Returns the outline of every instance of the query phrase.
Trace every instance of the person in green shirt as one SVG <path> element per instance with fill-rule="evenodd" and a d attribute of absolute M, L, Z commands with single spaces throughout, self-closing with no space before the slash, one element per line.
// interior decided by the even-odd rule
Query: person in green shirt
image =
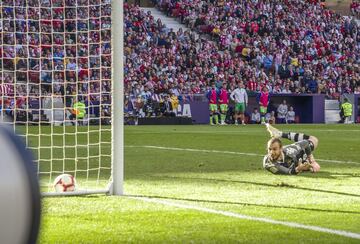
<path fill-rule="evenodd" d="M 345 124 L 350 122 L 350 121 L 352 114 L 352 105 L 348 100 L 347 98 L 344 98 L 344 101 L 341 106 L 341 113 L 343 116 L 342 120 Z"/>
<path fill-rule="evenodd" d="M 71 120 L 73 125 L 75 125 L 76 124 L 72 121 L 74 120 L 78 121 L 80 126 L 81 125 L 82 125 L 84 117 L 85 117 L 86 113 L 86 107 L 85 103 L 81 100 L 78 99 L 73 105 L 71 112 L 70 119 Z"/>

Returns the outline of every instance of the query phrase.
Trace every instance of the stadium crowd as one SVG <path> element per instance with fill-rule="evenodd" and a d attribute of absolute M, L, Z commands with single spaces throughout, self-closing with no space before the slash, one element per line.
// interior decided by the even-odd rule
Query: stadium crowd
<path fill-rule="evenodd" d="M 231 75 L 237 75 L 237 69 L 234 73 L 231 66 L 240 67 L 241 78 L 248 86 L 248 90 L 256 90 L 263 82 L 267 84 L 270 91 L 276 93 L 320 93 L 327 94 L 329 98 L 336 98 L 343 93 L 353 93 L 360 84 L 360 44 L 359 26 L 354 18 L 342 17 L 332 11 L 326 9 L 317 1 L 301 1 L 297 0 L 283 1 L 266 1 L 261 0 L 251 1 L 235 1 L 225 0 L 221 1 L 183 0 L 157 0 L 157 5 L 169 15 L 180 18 L 181 21 L 194 30 L 212 37 L 224 54 L 226 62 L 220 62 L 219 66 L 224 65 Z"/>
<path fill-rule="evenodd" d="M 324 93 L 329 99 L 338 99 L 342 93 L 358 93 L 360 89 L 360 43 L 359 26 L 354 19 L 343 17 L 325 8 L 316 1 L 300 1 L 296 0 L 286 1 L 247 1 L 155 0 L 158 7 L 169 15 L 177 17 L 193 31 L 185 31 L 181 29 L 176 33 L 164 25 L 160 19 L 155 20 L 150 12 L 145 12 L 137 6 L 125 4 L 125 91 L 127 96 L 137 97 L 141 95 L 145 104 L 147 100 L 163 101 L 161 95 L 171 93 L 183 99 L 179 94 L 204 94 L 209 88 L 212 81 L 219 88 L 227 82 L 229 91 L 234 90 L 239 82 L 244 83 L 248 91 L 258 92 L 266 85 L 271 93 Z"/>
<path fill-rule="evenodd" d="M 318 1 L 280 0 L 275 1 L 261 0 L 246 1 L 162 0 L 154 0 L 160 9 L 172 16 L 177 17 L 193 31 L 180 30 L 176 32 L 136 6 L 124 3 L 124 43 L 125 62 L 124 69 L 125 103 L 144 110 L 147 104 L 153 102 L 158 103 L 164 101 L 168 95 L 174 108 L 179 101 L 197 94 L 205 94 L 213 81 L 219 89 L 225 82 L 229 91 L 233 91 L 241 81 L 249 92 L 259 92 L 265 85 L 271 93 L 323 93 L 328 97 L 337 99 L 342 93 L 360 93 L 360 44 L 359 26 L 354 19 L 342 17 L 324 8 Z M 2 78 L 1 93 L 6 100 L 1 102 L 5 109 L 12 110 L 17 106 L 26 107 L 27 99 L 36 99 L 54 94 L 63 97 L 66 108 L 72 105 L 77 96 L 96 107 L 104 103 L 107 107 L 110 102 L 111 58 L 110 34 L 111 20 L 108 0 L 70 0 L 49 2 L 49 0 L 27 0 L 27 8 L 22 7 L 26 0 L 3 0 L 2 5 L 2 20 L 0 33 Z M 352 10 L 356 12 L 359 5 L 353 5 Z M 148 106 L 160 111 L 165 109 Z"/>
<path fill-rule="evenodd" d="M 10 117 L 18 119 L 25 116 L 16 116 L 22 111 L 39 110 L 46 99 L 52 99 L 58 97 L 63 100 L 63 107 L 69 110 L 77 100 L 82 101 L 88 105 L 87 113 L 97 117 L 109 117 L 111 111 L 110 104 L 111 98 L 110 94 L 111 86 L 111 9 L 109 0 L 68 0 L 60 1 L 38 0 L 3 0 L 1 4 L 2 15 L 0 23 L 0 76 L 1 80 L 0 87 L 0 109 Z M 64 116 L 69 117 L 70 113 Z"/>
<path fill-rule="evenodd" d="M 350 5 L 350 7 L 351 15 L 357 18 L 358 19 L 360 19 L 360 1 L 358 0 L 353 0 Z"/>

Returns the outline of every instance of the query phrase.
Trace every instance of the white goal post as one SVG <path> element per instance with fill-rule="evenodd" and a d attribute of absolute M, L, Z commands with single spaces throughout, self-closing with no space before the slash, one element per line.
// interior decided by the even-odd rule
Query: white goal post
<path fill-rule="evenodd" d="M 113 186 L 111 190 L 113 195 L 123 195 L 124 162 L 124 134 L 123 130 L 124 120 L 123 115 L 124 107 L 123 109 L 124 93 L 124 62 L 123 58 L 124 56 L 123 50 L 124 44 L 123 26 L 124 28 L 123 13 L 123 0 L 113 0 L 112 5 L 112 20 L 113 54 L 113 60 L 112 64 L 113 70 L 113 101 L 119 101 L 117 102 L 113 102 L 113 117 L 112 126 L 113 124 L 112 136 L 113 140 L 112 145 L 112 164 Z"/>
<path fill-rule="evenodd" d="M 12 128 L 20 134 L 35 157 L 34 165 L 37 170 L 42 195 L 74 195 L 103 193 L 115 195 L 123 195 L 123 164 L 124 160 L 123 131 L 123 0 L 1 0 L 0 5 L 0 122 Z M 78 183 L 76 192 L 54 193 L 53 181 L 59 175 L 64 173 L 73 175 Z"/>

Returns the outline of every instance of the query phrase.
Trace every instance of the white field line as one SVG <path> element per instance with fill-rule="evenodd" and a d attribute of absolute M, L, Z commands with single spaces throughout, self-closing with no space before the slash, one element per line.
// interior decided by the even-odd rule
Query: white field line
<path fill-rule="evenodd" d="M 355 239 L 360 239 L 360 234 L 346 231 L 342 230 L 331 229 L 317 226 L 310 225 L 306 225 L 294 222 L 280 221 L 268 218 L 257 217 L 235 213 L 233 212 L 217 210 L 208 208 L 191 205 L 182 204 L 163 200 L 147 198 L 148 197 L 129 197 L 129 198 L 143 201 L 152 203 L 161 204 L 169 206 L 176 207 L 184 209 L 188 209 L 220 215 L 246 220 L 262 222 L 276 225 L 280 225 L 289 227 L 294 228 L 299 228 L 314 231 L 327 233 Z"/>
<path fill-rule="evenodd" d="M 159 131 L 127 131 L 127 133 L 132 134 L 165 134 L 180 133 L 189 134 L 187 133 L 194 134 L 234 134 L 253 133 L 264 133 L 260 131 L 250 130 L 239 130 L 241 129 L 234 131 L 218 131 L 214 130 L 204 131 L 198 131 L 174 130 L 168 129 L 170 130 L 163 131 L 157 132 Z M 314 129 L 308 128 L 310 129 L 306 129 L 306 131 L 327 132 L 360 132 L 360 129 L 354 129 L 346 130 L 338 129 L 340 130 L 334 129 Z"/>
<path fill-rule="evenodd" d="M 218 153 L 227 154 L 238 155 L 253 156 L 262 157 L 265 155 L 253 153 L 238 152 L 228 151 L 214 150 L 200 149 L 186 148 L 182 148 L 166 147 L 147 145 L 141 146 L 129 145 L 128 145 L 124 147 L 135 148 L 145 148 L 163 150 L 183 151 L 193 152 L 212 153 Z M 348 161 L 333 160 L 321 159 L 317 158 L 316 160 L 320 162 L 338 163 L 341 164 L 360 164 L 360 162 Z"/>
<path fill-rule="evenodd" d="M 124 146 L 126 147 L 130 147 L 135 148 L 139 147 L 140 148 L 145 148 L 154 149 L 165 150 L 184 151 L 194 152 L 213 153 L 234 154 L 237 155 L 258 156 L 265 156 L 263 155 L 252 153 L 245 153 L 239 152 L 225 151 L 215 150 L 199 149 L 183 148 L 165 147 L 157 146 L 145 145 L 143 146 Z"/>

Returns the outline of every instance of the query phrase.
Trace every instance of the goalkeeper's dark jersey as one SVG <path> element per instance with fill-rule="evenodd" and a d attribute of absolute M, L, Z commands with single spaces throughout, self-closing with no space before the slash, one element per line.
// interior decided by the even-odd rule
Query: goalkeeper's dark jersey
<path fill-rule="evenodd" d="M 312 142 L 308 140 L 304 140 L 288 145 L 284 146 L 282 152 L 283 152 L 282 159 L 284 160 L 279 161 L 271 159 L 269 155 L 265 155 L 263 162 L 263 167 L 274 174 L 297 174 L 294 169 L 298 166 L 299 162 L 303 162 L 307 161 L 308 157 L 311 153 L 313 151 L 314 147 Z"/>

